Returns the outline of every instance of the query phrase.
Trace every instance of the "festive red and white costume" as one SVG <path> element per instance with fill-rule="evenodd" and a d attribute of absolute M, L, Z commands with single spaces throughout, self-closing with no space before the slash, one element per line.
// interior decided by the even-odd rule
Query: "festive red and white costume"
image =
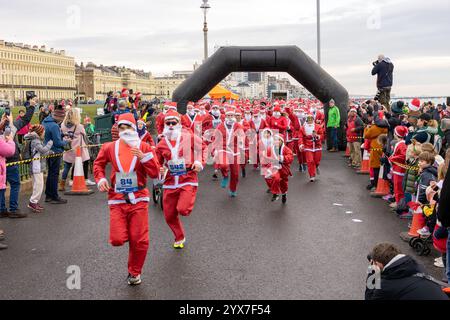
<path fill-rule="evenodd" d="M 294 157 L 292 151 L 283 143 L 280 149 L 275 148 L 273 144 L 267 147 L 263 144 L 260 145 L 261 151 L 262 172 L 269 187 L 272 194 L 281 195 L 286 195 L 288 192 L 288 179 L 292 174 L 290 168 Z"/>
<path fill-rule="evenodd" d="M 403 180 L 406 170 L 398 164 L 406 164 L 406 156 L 407 148 L 406 144 L 404 140 L 400 140 L 395 146 L 391 157 L 389 157 L 389 160 L 392 165 L 393 180 L 394 192 L 396 203 L 399 203 L 400 200 L 404 198 Z M 408 134 L 408 128 L 401 126 L 395 127 L 395 134 L 403 138 Z"/>
<path fill-rule="evenodd" d="M 158 177 L 160 167 L 158 161 L 154 152 L 148 144 L 139 142 L 138 148 L 146 155 L 141 161 L 131 155 L 131 148 L 121 140 L 120 140 L 103 145 L 94 163 L 94 175 L 98 186 L 106 180 L 106 174 L 105 170 L 108 163 L 111 163 L 111 168 L 110 181 L 112 186 L 108 192 L 108 202 L 110 210 L 110 243 L 114 246 L 121 246 L 129 241 L 129 249 L 128 272 L 133 276 L 140 275 L 144 264 L 148 249 L 149 243 L 148 204 L 150 200 L 149 192 L 147 188 L 147 176 L 154 178 Z M 116 178 L 116 174 L 121 173 L 131 173 L 135 172 L 137 176 L 138 191 L 132 193 L 124 194 L 115 192 Z"/>
<path fill-rule="evenodd" d="M 185 237 L 184 229 L 179 216 L 189 216 L 194 208 L 198 185 L 198 176 L 197 172 L 190 170 L 193 164 L 198 164 L 202 169 L 205 164 L 206 155 L 204 153 L 206 150 L 206 146 L 200 137 L 194 135 L 191 130 L 183 129 L 176 140 L 170 140 L 166 137 L 159 142 L 156 148 L 156 152 L 158 159 L 161 164 L 167 164 L 169 161 L 183 159 L 187 170 L 185 174 L 179 176 L 175 175 L 169 170 L 163 185 L 164 192 L 163 197 L 163 204 L 165 220 L 171 229 L 175 237 L 175 241 L 182 241 Z"/>
<path fill-rule="evenodd" d="M 323 129 L 321 125 L 315 123 L 311 124 L 305 123 L 301 128 L 298 135 L 300 148 L 304 151 L 310 177 L 312 178 L 316 177 L 316 172 L 318 166 L 319 168 L 322 155 L 322 141 Z M 317 132 L 316 133 L 316 137 L 313 136 L 313 131 Z"/>
<path fill-rule="evenodd" d="M 245 141 L 245 135 L 243 127 L 237 123 L 234 123 L 230 129 L 224 122 L 217 127 L 213 144 L 214 144 L 215 161 L 221 171 L 224 178 L 228 178 L 230 175 L 230 185 L 229 187 L 231 192 L 236 192 L 239 179 L 239 172 L 240 164 L 244 162 L 245 155 L 244 151 Z"/>

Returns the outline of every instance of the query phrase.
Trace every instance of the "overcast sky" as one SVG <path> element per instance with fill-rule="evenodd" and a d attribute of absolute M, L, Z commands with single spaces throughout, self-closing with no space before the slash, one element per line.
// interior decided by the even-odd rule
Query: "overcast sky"
<path fill-rule="evenodd" d="M 91 62 L 107 65 L 123 65 L 150 71 L 157 75 L 170 74 L 172 70 L 189 70 L 196 61 L 201 62 L 203 54 L 203 44 L 201 0 L 94 0 L 13 0 L 0 0 L 0 39 L 31 44 L 44 44 L 59 50 L 64 49 L 79 62 Z M 399 95 L 450 95 L 450 0 L 338 0 L 322 0 L 322 66 L 349 90 L 351 94 L 375 94 L 375 78 L 370 76 L 371 64 L 380 52 L 392 59 L 396 67 L 393 92 Z M 316 0 L 209 0 L 212 8 L 208 14 L 209 28 L 209 47 L 211 53 L 215 46 L 234 45 L 297 45 L 316 60 Z"/>

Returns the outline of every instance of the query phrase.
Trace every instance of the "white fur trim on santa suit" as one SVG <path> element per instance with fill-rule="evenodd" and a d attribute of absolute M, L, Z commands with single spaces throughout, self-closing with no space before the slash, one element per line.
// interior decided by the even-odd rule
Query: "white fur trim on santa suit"
<path fill-rule="evenodd" d="M 139 161 L 142 163 L 145 163 L 153 159 L 154 157 L 153 153 L 151 152 L 146 154 L 145 154 L 143 159 Z"/>

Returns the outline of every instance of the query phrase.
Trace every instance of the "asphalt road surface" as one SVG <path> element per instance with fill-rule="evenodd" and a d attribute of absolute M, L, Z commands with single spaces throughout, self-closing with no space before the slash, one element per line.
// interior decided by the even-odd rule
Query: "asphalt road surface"
<path fill-rule="evenodd" d="M 143 273 L 143 284 L 137 288 L 126 285 L 128 246 L 113 248 L 108 244 L 109 216 L 105 193 L 80 197 L 66 197 L 70 202 L 66 205 L 46 205 L 45 214 L 31 214 L 29 218 L 20 220 L 0 219 L 0 227 L 6 231 L 9 249 L 0 253 L 0 299 L 258 299 L 363 299 L 367 266 L 366 254 L 377 242 L 393 242 L 405 252 L 414 255 L 407 243 L 400 240 L 399 233 L 407 230 L 407 222 L 399 219 L 389 211 L 386 202 L 371 198 L 365 188 L 369 176 L 359 176 L 347 167 L 341 154 L 324 153 L 320 179 L 312 185 L 304 173 L 295 172 L 290 181 L 288 203 L 283 206 L 281 202 L 271 203 L 263 178 L 249 166 L 247 177 L 240 182 L 237 199 L 230 199 L 226 191 L 211 179 L 211 167 L 202 173 L 196 206 L 191 216 L 184 219 L 188 243 L 183 251 L 172 250 L 173 237 L 159 208 L 152 205 L 150 209 L 150 247 Z M 66 285 L 68 267 L 75 265 L 81 269 L 81 290 L 69 290 Z M 441 279 L 441 271 L 432 266 L 434 251 L 431 256 L 419 259 L 431 274 Z M 26 210 L 28 196 L 21 195 L 21 208 Z"/>

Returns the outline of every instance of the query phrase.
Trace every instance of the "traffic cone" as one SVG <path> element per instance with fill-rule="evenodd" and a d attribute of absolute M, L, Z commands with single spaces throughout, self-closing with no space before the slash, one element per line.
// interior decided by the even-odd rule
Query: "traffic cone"
<path fill-rule="evenodd" d="M 388 180 L 383 179 L 384 173 L 384 166 L 381 166 L 380 171 L 380 173 L 378 179 L 376 191 L 371 193 L 371 196 L 377 198 L 381 198 L 384 196 L 388 195 L 390 192 L 390 188 Z"/>
<path fill-rule="evenodd" d="M 415 210 L 414 211 L 413 218 L 411 224 L 410 231 L 409 229 L 408 235 L 412 236 L 413 237 L 417 237 L 421 236 L 417 233 L 418 230 L 423 228 L 425 226 L 426 222 L 424 217 L 422 213 L 422 208 L 421 210 L 420 206 Z"/>
<path fill-rule="evenodd" d="M 346 151 L 344 157 L 349 158 L 350 156 L 350 147 L 348 142 L 347 144 Z"/>
<path fill-rule="evenodd" d="M 86 186 L 86 182 L 84 176 L 83 165 L 81 153 L 81 148 L 79 145 L 76 150 L 76 156 L 74 170 L 74 177 L 73 181 L 72 190 L 68 192 L 65 193 L 65 195 L 89 195 L 93 193 L 94 193 L 94 191 L 87 188 Z"/>
<path fill-rule="evenodd" d="M 366 150 L 364 150 L 363 158 L 362 160 L 361 167 L 359 171 L 357 171 L 358 174 L 362 174 L 366 175 L 370 174 L 370 153 Z"/>

